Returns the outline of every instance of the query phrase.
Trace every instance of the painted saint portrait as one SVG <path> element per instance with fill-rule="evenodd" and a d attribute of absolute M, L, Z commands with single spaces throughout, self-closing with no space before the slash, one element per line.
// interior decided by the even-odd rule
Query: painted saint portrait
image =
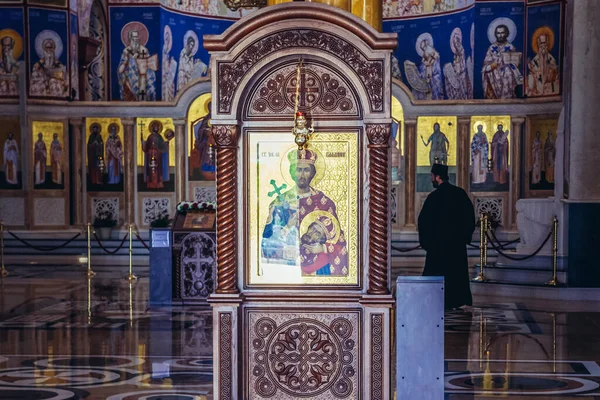
<path fill-rule="evenodd" d="M 531 40 L 531 45 L 535 55 L 528 63 L 527 88 L 526 92 L 529 97 L 555 95 L 560 94 L 560 86 L 559 77 L 560 73 L 557 61 L 551 53 L 555 45 L 555 37 L 554 33 L 550 27 L 545 26 L 539 28 L 535 31 Z"/>
<path fill-rule="evenodd" d="M 171 29 L 169 25 L 165 25 L 163 35 L 162 67 L 162 101 L 173 101 L 175 97 L 175 80 L 178 62 L 170 54 L 173 43 L 173 37 Z"/>
<path fill-rule="evenodd" d="M 528 183 L 527 184 L 527 197 L 539 197 L 552 196 L 555 183 L 556 143 L 556 131 L 558 124 L 557 118 L 533 118 L 528 121 L 528 130 L 526 152 L 526 163 Z"/>
<path fill-rule="evenodd" d="M 193 30 L 189 30 L 184 34 L 183 44 L 183 48 L 180 53 L 177 77 L 177 90 L 180 91 L 186 87 L 189 82 L 202 77 L 206 75 L 208 67 L 200 60 L 193 57 L 195 57 L 199 47 L 199 42 L 197 34 Z"/>
<path fill-rule="evenodd" d="M 23 52 L 23 39 L 17 32 L 11 29 L 4 29 L 0 31 L 0 42 L 2 53 L 0 59 L 0 96 L 5 97 L 18 96 L 18 79 L 19 69 L 18 62 Z"/>
<path fill-rule="evenodd" d="M 87 130 L 86 153 L 86 162 L 88 170 L 87 179 L 87 192 L 119 192 L 123 191 L 123 168 L 124 150 L 123 143 L 120 136 L 122 128 L 119 118 L 89 118 L 86 120 Z"/>
<path fill-rule="evenodd" d="M 417 165 L 416 169 L 417 175 L 416 190 L 421 193 L 427 193 L 433 190 L 430 174 L 432 165 L 437 163 L 449 166 L 448 172 L 450 181 L 454 185 L 457 177 L 457 118 L 450 116 L 429 116 L 427 117 L 419 117 L 417 121 Z"/>
<path fill-rule="evenodd" d="M 509 139 L 510 133 L 507 128 L 510 124 L 510 116 L 475 116 L 471 118 L 470 151 L 470 192 L 505 192 L 509 190 L 510 170 L 510 143 Z"/>
<path fill-rule="evenodd" d="M 522 53 L 518 51 L 513 42 L 517 36 L 517 28 L 515 23 L 509 18 L 501 17 L 492 21 L 488 27 L 488 38 L 490 45 L 486 53 L 481 73 L 484 96 L 488 99 L 510 99 L 518 97 L 516 91 L 517 87 L 523 84 L 523 77 L 520 70 L 522 58 Z"/>
<path fill-rule="evenodd" d="M 355 136 L 350 134 L 314 135 L 306 149 L 300 149 L 281 140 L 275 141 L 272 136 L 256 134 L 264 140 L 251 140 L 251 147 L 258 152 L 251 162 L 257 161 L 258 171 L 252 173 L 250 204 L 258 204 L 250 212 L 257 217 L 251 225 L 251 251 L 253 255 L 252 280 L 256 283 L 356 283 L 355 257 L 357 212 L 356 155 L 357 144 Z"/>
<path fill-rule="evenodd" d="M 140 22 L 132 21 L 125 25 L 121 31 L 121 39 L 124 46 L 118 66 L 118 79 L 120 94 L 120 99 L 126 101 L 156 101 L 156 72 L 159 68 L 158 59 L 158 54 L 150 55 L 146 45 L 148 43 L 149 33 L 145 25 Z"/>
<path fill-rule="evenodd" d="M 21 172 L 22 174 L 21 165 L 22 156 L 21 151 L 21 140 L 19 119 L 0 119 L 0 190 L 4 189 L 17 190 L 22 188 Z"/>
<path fill-rule="evenodd" d="M 454 56 L 452 63 L 445 64 L 443 70 L 444 72 L 446 95 L 448 99 L 459 100 L 468 99 L 472 92 L 472 83 L 469 78 L 468 66 L 465 51 L 462 42 L 463 38 L 461 29 L 457 27 L 452 32 L 450 39 L 450 47 Z"/>
<path fill-rule="evenodd" d="M 442 79 L 442 73 L 440 61 L 440 53 L 435 49 L 433 38 L 430 33 L 423 33 L 417 39 L 415 48 L 417 53 L 421 58 L 421 63 L 417 68 L 416 64 L 408 60 L 404 62 L 405 73 L 409 84 L 412 88 L 413 97 L 418 100 L 440 100 L 444 98 L 444 89 Z"/>
<path fill-rule="evenodd" d="M 63 123 L 59 122 L 33 122 L 32 127 L 32 134 L 34 138 L 33 147 L 33 179 L 34 189 L 47 189 L 62 190 L 65 186 L 66 169 L 65 160 L 67 160 L 67 148 L 64 139 Z"/>
<path fill-rule="evenodd" d="M 30 78 L 29 92 L 31 96 L 50 97 L 66 97 L 69 93 L 69 76 L 67 73 L 67 67 L 59 60 L 64 50 L 63 42 L 59 34 L 52 30 L 44 30 L 36 36 L 35 43 L 35 48 L 37 59 L 32 68 Z"/>
<path fill-rule="evenodd" d="M 170 192 L 174 191 L 174 149 L 173 145 L 174 133 L 171 120 L 164 120 L 152 119 L 145 125 L 145 120 L 139 119 L 139 123 L 140 131 L 139 136 L 140 140 L 138 150 L 138 191 L 163 192 Z M 147 131 L 143 128 L 147 125 Z M 169 126 L 165 126 L 167 121 Z"/>

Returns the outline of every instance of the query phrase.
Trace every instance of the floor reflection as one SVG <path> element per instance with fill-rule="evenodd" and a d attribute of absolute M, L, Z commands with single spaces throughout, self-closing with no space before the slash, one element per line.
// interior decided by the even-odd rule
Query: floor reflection
<path fill-rule="evenodd" d="M 139 279 L 131 283 L 125 279 L 127 271 L 115 268 L 101 271 L 91 280 L 87 280 L 83 270 L 74 272 L 73 267 L 57 268 L 30 267 L 20 269 L 0 283 L 0 399 L 109 399 L 113 400 L 212 399 L 212 316 L 210 308 L 197 306 L 148 308 L 148 274 L 135 271 Z M 600 313 L 589 312 L 567 313 L 544 310 L 544 304 L 499 303 L 476 308 L 469 312 L 447 312 L 446 317 L 445 357 L 446 399 L 496 399 L 500 397 L 515 399 L 600 399 Z"/>

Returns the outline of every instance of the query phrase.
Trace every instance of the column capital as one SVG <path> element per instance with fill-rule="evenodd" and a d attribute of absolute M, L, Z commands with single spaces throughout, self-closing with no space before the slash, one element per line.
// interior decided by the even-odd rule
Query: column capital
<path fill-rule="evenodd" d="M 84 125 L 85 121 L 85 118 L 81 118 L 75 117 L 77 118 L 69 118 L 69 125 L 80 128 Z"/>
<path fill-rule="evenodd" d="M 416 125 L 417 123 L 417 118 L 410 117 L 412 118 L 405 118 L 404 120 L 404 124 L 407 125 Z"/>
<path fill-rule="evenodd" d="M 212 129 L 211 132 L 214 138 L 216 145 L 220 148 L 235 148 L 237 145 L 238 134 L 238 130 L 236 125 L 212 125 Z"/>
<path fill-rule="evenodd" d="M 525 122 L 526 118 L 523 116 L 511 116 L 511 122 L 512 124 L 521 125 Z"/>
<path fill-rule="evenodd" d="M 133 126 L 135 123 L 135 118 L 128 117 L 126 118 L 121 118 L 121 121 L 122 125 L 127 126 Z"/>
<path fill-rule="evenodd" d="M 187 121 L 185 120 L 187 119 L 173 119 L 173 124 L 176 126 L 185 126 Z"/>
<path fill-rule="evenodd" d="M 371 124 L 366 124 L 366 132 L 369 142 L 369 147 L 375 146 L 380 147 L 389 147 L 389 140 L 391 136 L 391 124 L 387 123 L 384 124 L 380 123 L 375 123 Z"/>
<path fill-rule="evenodd" d="M 471 117 L 467 116 L 459 116 L 457 119 L 457 123 L 460 124 L 470 124 L 471 121 Z"/>

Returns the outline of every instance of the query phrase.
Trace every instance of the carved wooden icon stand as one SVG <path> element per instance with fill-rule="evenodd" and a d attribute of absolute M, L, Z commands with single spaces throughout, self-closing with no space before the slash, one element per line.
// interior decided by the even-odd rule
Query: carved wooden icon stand
<path fill-rule="evenodd" d="M 391 52 L 397 46 L 396 34 L 380 34 L 361 20 L 343 10 L 319 4 L 303 2 L 266 7 L 239 21 L 221 35 L 205 36 L 204 47 L 211 52 L 212 88 L 212 131 L 216 143 L 217 193 L 217 289 L 208 299 L 213 307 L 214 344 L 214 397 L 220 399 L 307 398 L 390 399 L 390 312 L 393 301 L 389 291 L 389 196 L 391 109 Z M 264 283 L 253 248 L 257 234 L 256 200 L 251 196 L 255 166 L 251 161 L 256 152 L 252 145 L 252 137 L 283 137 L 294 147 L 293 135 L 289 133 L 293 122 L 297 64 L 301 57 L 303 61 L 299 101 L 300 111 L 308 111 L 316 137 L 353 137 L 355 150 L 353 164 L 355 191 L 348 190 L 349 203 L 355 207 L 355 215 L 344 209 L 354 225 L 345 225 L 351 261 L 341 277 L 310 277 L 300 283 Z M 271 186 L 268 179 L 261 183 L 269 192 L 281 182 Z"/>

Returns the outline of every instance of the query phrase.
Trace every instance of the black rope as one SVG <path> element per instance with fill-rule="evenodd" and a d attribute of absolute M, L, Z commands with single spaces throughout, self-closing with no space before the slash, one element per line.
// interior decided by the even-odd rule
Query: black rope
<path fill-rule="evenodd" d="M 391 245 L 391 249 L 398 252 L 405 253 L 413 251 L 421 248 L 420 244 L 416 246 L 411 248 L 401 248 Z"/>
<path fill-rule="evenodd" d="M 150 250 L 149 246 L 145 243 L 145 242 L 140 236 L 137 232 L 135 234 L 137 238 L 147 250 Z"/>
<path fill-rule="evenodd" d="M 81 231 L 61 245 L 50 247 L 46 247 L 36 246 L 29 243 L 23 239 L 20 238 L 13 233 L 7 230 L 7 233 L 20 242 L 29 247 L 35 250 L 44 252 L 48 252 L 58 250 L 64 248 L 69 244 L 76 239 L 81 235 L 82 235 L 83 231 Z"/>
<path fill-rule="evenodd" d="M 505 246 L 519 242 L 520 242 L 520 238 L 504 243 L 501 243 L 496 236 L 494 230 L 490 230 L 491 234 L 494 239 L 498 244 L 500 249 L 505 250 L 506 250 Z"/>
<path fill-rule="evenodd" d="M 537 255 L 542 249 L 546 244 L 552 235 L 552 229 L 548 234 L 546 238 L 542 243 L 532 254 L 522 257 L 516 257 L 508 255 L 501 250 L 501 248 L 494 245 L 492 238 L 488 235 L 488 238 L 494 249 L 496 251 L 503 256 L 510 260 L 517 261 L 523 261 L 533 257 Z"/>
<path fill-rule="evenodd" d="M 93 232 L 94 236 L 99 246 L 102 250 L 108 254 L 116 254 L 123 246 L 129 234 L 127 232 L 126 234 L 123 238 L 121 242 L 116 249 L 112 250 L 109 250 L 104 247 L 100 240 L 95 231 Z"/>

